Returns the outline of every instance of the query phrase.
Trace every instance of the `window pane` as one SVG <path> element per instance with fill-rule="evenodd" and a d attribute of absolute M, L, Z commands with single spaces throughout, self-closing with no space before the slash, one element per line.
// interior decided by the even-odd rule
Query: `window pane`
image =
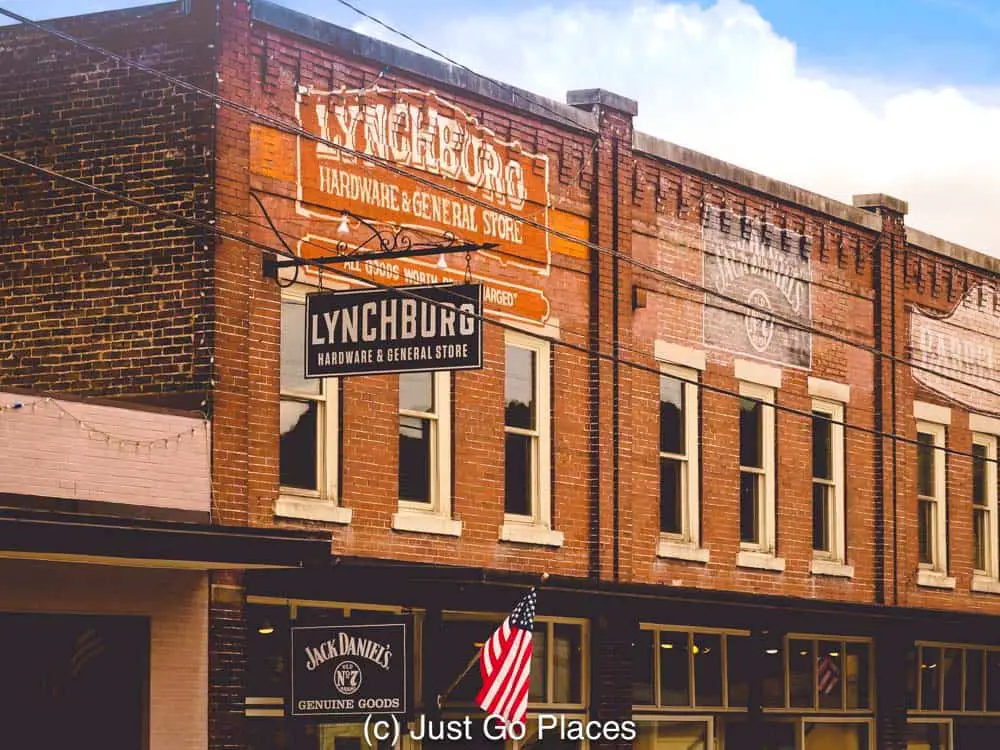
<path fill-rule="evenodd" d="M 762 448 L 762 406 L 760 401 L 746 398 L 740 398 L 740 466 L 762 468 L 763 453 Z"/>
<path fill-rule="evenodd" d="M 531 515 L 531 486 L 533 437 L 516 434 L 505 434 L 505 512 L 512 514 Z"/>
<path fill-rule="evenodd" d="M 869 687 L 870 683 L 869 665 L 870 649 L 867 643 L 847 643 L 846 671 L 847 709 L 866 709 L 870 707 Z"/>
<path fill-rule="evenodd" d="M 713 634 L 701 634 L 695 633 L 694 638 L 693 656 L 694 664 L 695 690 L 695 705 L 700 706 L 717 707 L 723 705 L 722 686 L 722 659 L 721 636 Z"/>
<path fill-rule="evenodd" d="M 317 395 L 321 393 L 322 379 L 305 379 L 305 338 L 306 324 L 304 303 L 283 301 L 281 305 L 281 340 L 280 345 L 281 353 L 280 387 L 282 391 L 290 391 Z"/>
<path fill-rule="evenodd" d="M 917 462 L 918 494 L 925 496 L 934 496 L 934 436 L 927 433 L 918 433 Z"/>
<path fill-rule="evenodd" d="M 399 420 L 399 498 L 412 501 L 430 502 L 431 428 L 430 420 L 413 417 L 401 416 Z"/>
<path fill-rule="evenodd" d="M 759 515 L 761 475 L 748 472 L 741 472 L 740 477 L 740 538 L 742 542 L 755 543 L 759 541 Z"/>
<path fill-rule="evenodd" d="M 965 653 L 965 711 L 978 711 L 983 710 L 984 706 L 983 666 L 984 654 L 982 650 L 969 649 Z"/>
<path fill-rule="evenodd" d="M 782 642 L 776 641 L 765 646 L 762 656 L 762 702 L 764 707 L 781 708 L 786 706 L 785 693 L 785 655 Z"/>
<path fill-rule="evenodd" d="M 433 382 L 434 374 L 429 372 L 422 373 L 405 373 L 399 375 L 399 410 L 426 412 L 434 412 Z"/>
<path fill-rule="evenodd" d="M 832 479 L 832 423 L 829 415 L 813 411 L 812 420 L 812 454 L 813 478 Z"/>
<path fill-rule="evenodd" d="M 986 484 L 987 450 L 986 446 L 978 443 L 973 443 L 972 448 L 972 452 L 973 456 L 972 460 L 973 500 L 974 504 L 981 506 L 987 505 L 987 488 Z"/>
<path fill-rule="evenodd" d="M 649 630 L 640 630 L 636 635 L 633 648 L 633 703 L 637 705 L 651 705 L 655 703 L 653 695 L 654 689 L 654 632 Z"/>
<path fill-rule="evenodd" d="M 790 640 L 789 645 L 790 703 L 791 707 L 810 708 L 814 707 L 814 697 L 816 680 L 814 668 L 815 662 L 813 641 L 803 640 Z"/>
<path fill-rule="evenodd" d="M 507 346 L 505 368 L 505 422 L 507 426 L 529 429 L 535 429 L 535 363 L 536 353 L 532 350 L 514 346 Z"/>
<path fill-rule="evenodd" d="M 659 633 L 660 647 L 661 704 L 665 706 L 690 706 L 688 634 L 662 631 Z"/>
<path fill-rule="evenodd" d="M 683 493 L 682 484 L 683 479 L 682 474 L 683 462 L 677 459 L 669 458 L 660 458 L 660 510 L 661 532 L 682 534 L 682 497 Z"/>
<path fill-rule="evenodd" d="M 817 663 L 817 683 L 820 709 L 843 709 L 843 642 L 821 641 L 818 644 Z"/>
<path fill-rule="evenodd" d="M 987 651 L 987 711 L 1000 711 L 1000 651 Z"/>
<path fill-rule="evenodd" d="M 247 604 L 246 608 L 247 630 L 247 670 L 246 685 L 247 695 L 253 697 L 284 697 L 286 692 L 286 684 L 289 678 L 288 668 L 289 608 L 285 606 Z"/>
<path fill-rule="evenodd" d="M 661 721 L 653 723 L 640 725 L 638 729 L 638 737 L 634 747 L 645 748 L 662 748 L 666 749 L 681 748 L 685 750 L 707 750 L 707 724 L 703 721 Z"/>
<path fill-rule="evenodd" d="M 315 402 L 303 402 L 282 400 L 280 404 L 280 428 L 279 469 L 281 486 L 318 491 L 317 453 L 317 436 L 319 404 Z"/>
<path fill-rule="evenodd" d="M 956 711 L 961 710 L 961 697 L 963 681 L 962 674 L 962 652 L 958 649 L 945 649 L 943 653 L 943 660 L 942 664 L 944 685 L 943 707 L 945 711 Z"/>
<path fill-rule="evenodd" d="M 906 728 L 907 747 L 919 750 L 952 750 L 948 741 L 948 725 L 944 723 L 921 723 L 909 723 Z"/>
<path fill-rule="evenodd" d="M 973 540 L 974 562 L 974 570 L 987 572 L 987 515 L 986 511 L 978 507 L 974 507 L 973 512 Z"/>
<path fill-rule="evenodd" d="M 813 550 L 828 552 L 832 551 L 831 537 L 832 497 L 834 488 L 830 485 L 813 482 L 813 505 L 812 526 Z"/>
<path fill-rule="evenodd" d="M 660 451 L 666 453 L 681 454 L 685 453 L 684 414 L 684 385 L 680 380 L 662 375 L 660 381 Z"/>
<path fill-rule="evenodd" d="M 826 750 L 833 747 L 839 750 L 867 750 L 869 746 L 869 726 L 865 724 L 831 723 L 807 722 L 804 726 L 805 741 L 804 750 Z"/>
<path fill-rule="evenodd" d="M 920 709 L 925 710 L 940 710 L 939 679 L 941 668 L 941 653 L 939 648 L 924 646 L 921 650 L 921 662 L 920 666 L 921 674 L 920 682 L 921 686 L 921 700 Z"/>
<path fill-rule="evenodd" d="M 935 501 L 920 500 L 918 510 L 918 549 L 920 562 L 930 564 L 934 562 L 933 556 L 934 514 Z"/>
<path fill-rule="evenodd" d="M 547 637 L 547 624 L 542 622 L 536 622 L 533 632 L 529 697 L 529 702 L 548 702 L 548 697 L 546 693 L 548 672 L 547 667 L 548 646 Z"/>
<path fill-rule="evenodd" d="M 731 636 L 726 637 L 727 662 L 728 702 L 729 707 L 747 707 L 749 700 L 748 684 L 752 661 L 752 647 L 751 638 L 744 636 Z"/>
<path fill-rule="evenodd" d="M 581 703 L 582 661 L 583 654 L 582 645 L 582 629 L 579 625 L 556 623 L 554 627 L 554 702 L 559 704 L 574 703 Z"/>

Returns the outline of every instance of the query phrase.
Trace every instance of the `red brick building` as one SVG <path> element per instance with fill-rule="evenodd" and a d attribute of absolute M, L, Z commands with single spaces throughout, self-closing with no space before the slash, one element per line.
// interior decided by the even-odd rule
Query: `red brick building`
<path fill-rule="evenodd" d="M 1000 612 L 996 465 L 1000 410 L 996 338 L 998 261 L 906 227 L 904 201 L 867 193 L 847 206 L 634 131 L 637 102 L 602 90 L 569 91 L 566 103 L 551 101 L 265 2 L 196 2 L 66 20 L 59 29 L 140 62 L 146 70 L 36 29 L 5 31 L 4 55 L 12 56 L 0 120 L 13 137 L 4 163 L 5 243 L 19 253 L 0 278 L 10 293 L 2 322 L 9 361 L 0 385 L 205 410 L 211 429 L 211 514 L 215 524 L 332 536 L 330 559 L 304 569 L 214 573 L 208 612 L 207 727 L 203 744 L 155 740 L 149 747 L 358 748 L 364 723 L 296 720 L 289 690 L 289 628 L 410 618 L 413 718 L 462 716 L 472 710 L 476 673 L 452 684 L 524 588 L 551 574 L 538 596 L 530 712 L 640 725 L 637 739 L 607 734 L 572 747 L 988 748 L 1000 730 L 1000 644 L 991 619 Z M 483 368 L 465 371 L 306 379 L 304 297 L 313 291 L 466 281 L 484 288 Z M 476 252 L 320 264 L 370 241 L 369 225 L 498 246 Z M 271 261 L 291 255 L 313 262 L 276 269 Z M 401 748 L 434 746 L 404 737 Z"/>

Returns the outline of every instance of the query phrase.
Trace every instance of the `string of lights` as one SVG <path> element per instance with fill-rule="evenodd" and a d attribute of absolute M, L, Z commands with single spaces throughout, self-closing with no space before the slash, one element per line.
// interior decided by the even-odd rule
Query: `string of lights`
<path fill-rule="evenodd" d="M 529 335 L 539 340 L 546 341 L 552 346 L 581 353 L 598 359 L 659 377 L 662 373 L 659 368 L 580 345 L 534 332 L 479 314 L 468 314 L 482 323 L 508 331 Z M 423 296 L 418 292 L 411 289 L 396 287 L 364 278 L 339 267 L 338 274 L 359 283 L 387 290 L 393 290 L 401 295 L 429 305 L 435 305 L 441 302 Z M 63 179 L 114 198 L 114 192 L 30 163 L 0 152 L 0 159 L 16 163 L 56 179 Z M 838 423 L 846 430 L 909 445 L 920 446 L 918 440 L 894 433 L 844 421 Z M 314 265 L 313 261 L 295 256 L 280 248 L 275 248 L 244 237 L 229 234 L 228 239 L 272 253 L 304 265 Z M 702 391 L 738 398 L 743 398 L 738 391 L 688 378 L 673 376 L 675 380 L 693 385 Z M 800 409 L 786 404 L 775 403 L 766 405 L 778 412 L 813 419 L 813 411 Z M 946 454 L 969 459 L 981 459 L 973 453 L 949 447 L 935 448 Z M 163 211 L 122 195 L 120 200 L 153 212 Z M 215 226 L 181 216 L 180 220 L 207 230 L 214 230 Z M 1000 463 L 1000 458 L 987 458 L 987 462 Z M 998 393 L 988 392 L 992 395 L 1000 397 Z M 615 393 L 613 399 L 620 397 Z M 580 336 L 587 335 L 581 331 Z"/>
<path fill-rule="evenodd" d="M 138 439 L 122 436 L 104 429 L 76 415 L 59 401 L 51 397 L 43 397 L 26 401 L 12 401 L 0 404 L 0 415 L 6 412 L 12 412 L 34 414 L 39 413 L 39 409 L 55 410 L 59 419 L 67 418 L 89 437 L 120 448 L 151 449 L 160 447 L 167 448 L 171 445 L 180 445 L 185 438 L 196 438 L 199 429 L 207 432 L 209 422 L 203 418 L 198 425 L 168 435 L 145 439 Z"/>

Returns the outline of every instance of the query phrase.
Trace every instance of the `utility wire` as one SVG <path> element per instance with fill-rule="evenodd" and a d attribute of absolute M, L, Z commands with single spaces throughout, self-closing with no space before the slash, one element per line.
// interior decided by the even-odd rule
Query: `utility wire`
<path fill-rule="evenodd" d="M 146 204 L 121 194 L 0 152 L 0 160 L 9 162 L 50 178 L 64 181 L 105 196 L 215 234 L 221 237 L 287 258 L 305 265 L 321 265 L 259 242 L 227 232 L 214 225 L 186 217 L 177 213 Z M 482 314 L 469 315 L 482 323 L 545 341 L 554 347 L 560 347 L 660 377 L 664 373 L 658 368 L 597 351 L 586 346 L 563 341 L 549 337 L 489 318 Z M 384 284 L 338 269 L 337 273 L 358 282 L 386 290 L 392 290 L 403 296 L 432 305 L 440 305 L 438 301 L 429 299 L 410 289 Z M 920 441 L 895 434 L 845 422 L 835 422 L 847 430 L 851 430 L 879 438 L 885 438 L 915 446 L 920 445 Z M 739 398 L 746 398 L 737 391 L 685 378 L 671 376 L 676 380 L 693 385 L 701 390 Z M 767 403 L 763 405 L 781 412 L 813 419 L 813 412 L 775 403 Z M 980 459 L 974 454 L 947 447 L 934 447 L 943 453 L 973 459 Z M 1000 462 L 1000 458 L 982 459 L 994 463 Z"/>
<path fill-rule="evenodd" d="M 682 286 L 724 299 L 743 308 L 767 314 L 787 327 L 801 327 L 801 323 L 762 309 L 741 300 L 731 298 L 615 251 L 551 228 L 500 209 L 490 204 L 457 191 L 423 176 L 398 167 L 393 163 L 322 138 L 303 129 L 289 125 L 281 120 L 170 75 L 61 31 L 53 29 L 0 7 L 0 13 L 71 43 L 105 56 L 208 98 L 220 106 L 224 104 L 242 113 L 273 125 L 280 130 L 335 149 L 430 187 L 538 229 L 546 233 L 611 256 L 650 273 L 669 279 Z M 839 342 L 863 349 L 884 358 L 896 358 L 865 344 L 844 339 Z M 825 335 L 815 328 L 810 332 Z M 914 363 L 906 362 L 911 366 L 919 366 Z"/>

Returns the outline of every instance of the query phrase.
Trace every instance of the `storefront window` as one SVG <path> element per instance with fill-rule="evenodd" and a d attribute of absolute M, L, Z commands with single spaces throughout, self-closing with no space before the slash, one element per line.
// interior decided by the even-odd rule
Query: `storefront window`
<path fill-rule="evenodd" d="M 910 722 L 907 727 L 907 750 L 951 750 L 952 746 L 950 739 L 951 735 L 949 722 Z"/>
<path fill-rule="evenodd" d="M 869 737 L 871 728 L 868 723 L 821 722 L 805 721 L 803 725 L 804 737 L 803 750 L 828 750 L 832 748 L 839 750 L 868 750 L 870 743 Z"/>
<path fill-rule="evenodd" d="M 583 621 L 570 621 L 536 617 L 532 643 L 532 660 L 529 705 L 568 706 L 581 706 L 585 703 L 586 687 L 583 683 L 585 652 L 585 625 Z M 448 613 L 441 624 L 441 641 L 452 645 L 440 654 L 440 669 L 442 674 L 459 675 L 498 626 L 499 620 L 472 617 L 456 613 Z M 478 669 L 472 668 L 451 692 L 450 701 L 453 705 L 473 704 L 481 683 Z"/>
<path fill-rule="evenodd" d="M 1000 713 L 1000 649 L 988 648 L 957 644 L 917 643 L 908 660 L 917 666 L 908 676 L 908 690 L 915 694 L 908 704 L 911 709 L 918 712 Z"/>
<path fill-rule="evenodd" d="M 640 629 L 635 642 L 635 664 L 633 676 L 633 703 L 637 706 L 653 706 L 665 709 L 676 708 L 747 708 L 747 675 L 750 668 L 744 643 L 749 641 L 747 634 L 712 631 L 692 631 L 645 625 Z"/>
<path fill-rule="evenodd" d="M 684 750 L 710 750 L 709 723 L 703 720 L 699 721 L 692 721 L 653 722 L 642 722 L 638 728 L 639 732 L 633 746 L 637 750 L 671 750 L 675 748 L 684 748 Z"/>

